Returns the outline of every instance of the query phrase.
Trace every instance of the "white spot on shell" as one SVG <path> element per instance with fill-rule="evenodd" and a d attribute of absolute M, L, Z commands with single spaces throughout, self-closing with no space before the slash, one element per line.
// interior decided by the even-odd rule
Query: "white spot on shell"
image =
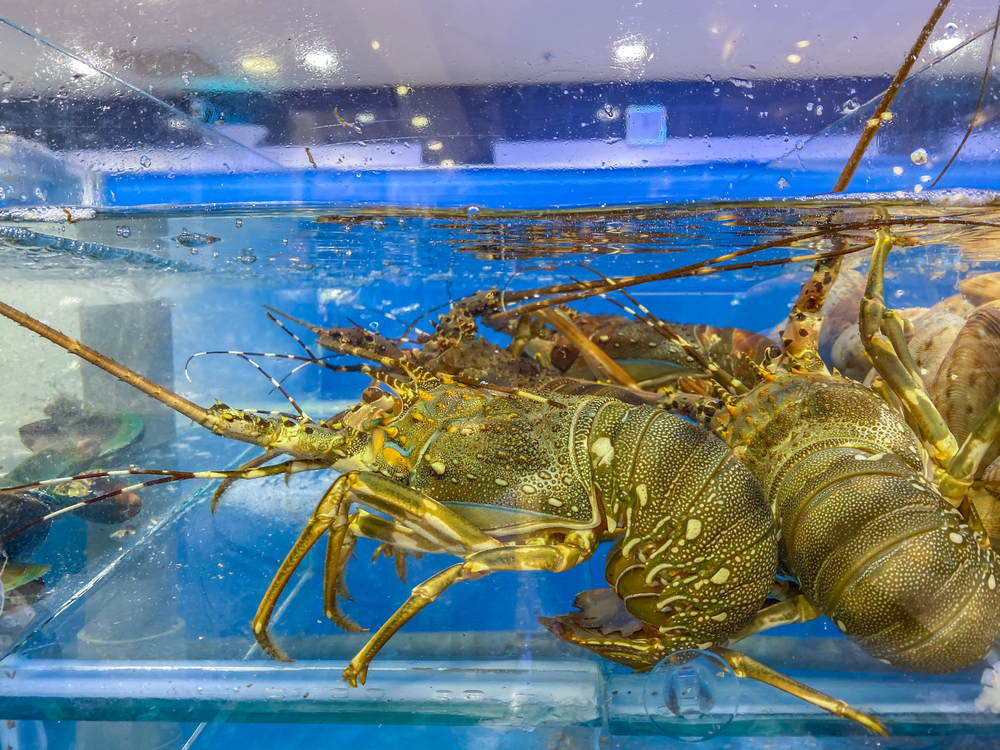
<path fill-rule="evenodd" d="M 712 620 L 720 622 L 724 621 L 727 617 L 727 612 L 722 612 L 718 614 L 711 617 Z"/>
<path fill-rule="evenodd" d="M 529 495 L 533 495 L 537 492 L 537 488 L 534 486 L 529 484 L 525 484 L 520 487 L 522 493 Z"/>
<path fill-rule="evenodd" d="M 498 478 L 497 478 L 493 481 L 499 486 L 507 486 L 508 484 L 509 483 L 505 480 Z"/>
<path fill-rule="evenodd" d="M 639 503 L 640 507 L 644 507 L 648 500 L 648 495 L 647 488 L 645 484 L 640 484 L 635 486 L 635 493 Z"/>
<path fill-rule="evenodd" d="M 997 582 L 995 576 L 991 573 L 988 579 L 987 584 L 990 590 L 995 590 Z"/>
<path fill-rule="evenodd" d="M 594 442 L 590 449 L 591 453 L 595 460 L 595 466 L 604 467 L 610 465 L 614 458 L 615 453 L 614 448 L 610 440 L 606 437 L 601 437 Z"/>
<path fill-rule="evenodd" d="M 956 544 L 960 544 L 964 541 L 962 535 L 956 532 L 949 533 L 949 539 Z"/>
<path fill-rule="evenodd" d="M 730 571 L 726 568 L 720 568 L 710 579 L 712 583 L 718 584 L 722 584 L 726 582 L 730 576 Z"/>
<path fill-rule="evenodd" d="M 691 540 L 695 539 L 701 532 L 702 528 L 702 524 L 700 520 L 691 518 L 688 521 L 685 535 L 686 539 Z"/>
<path fill-rule="evenodd" d="M 563 503 L 559 500 L 555 498 L 548 498 L 547 501 L 548 504 L 554 507 L 561 507 Z"/>
<path fill-rule="evenodd" d="M 440 461 L 435 461 L 430 464 L 431 469 L 439 476 L 444 474 L 446 470 L 446 464 Z"/>
<path fill-rule="evenodd" d="M 841 632 L 846 632 L 846 628 L 843 622 L 838 620 L 834 622 L 836 626 Z"/>

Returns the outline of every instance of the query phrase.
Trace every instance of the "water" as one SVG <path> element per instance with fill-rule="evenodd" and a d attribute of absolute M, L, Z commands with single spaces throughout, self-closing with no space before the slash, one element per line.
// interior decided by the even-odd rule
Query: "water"
<path fill-rule="evenodd" d="M 118 523 L 102 524 L 70 516 L 57 519 L 31 561 L 49 566 L 43 596 L 8 597 L 0 628 L 2 713 L 16 722 L 4 731 L 27 747 L 69 738 L 66 722 L 114 721 L 114 725 L 78 724 L 77 742 L 100 730 L 128 747 L 138 731 L 145 746 L 196 747 L 267 744 L 272 727 L 241 734 L 243 722 L 297 724 L 305 738 L 317 722 L 329 723 L 325 737 L 398 740 L 412 732 L 445 747 L 645 746 L 662 736 L 644 704 L 645 678 L 550 637 L 535 618 L 569 611 L 576 592 L 604 586 L 603 549 L 589 562 L 563 574 L 501 573 L 451 589 L 392 639 L 374 661 L 366 687 L 350 690 L 338 675 L 367 636 L 340 633 L 323 615 L 321 553 L 311 554 L 288 586 L 272 625 L 276 639 L 298 662 L 283 665 L 260 654 L 248 625 L 268 582 L 332 477 L 327 471 L 237 483 L 210 514 L 211 484 L 197 480 L 141 490 L 142 513 Z M 895 308 L 927 307 L 956 293 L 958 282 L 998 270 L 996 200 L 990 193 L 924 193 L 920 195 L 501 214 L 474 205 L 447 211 L 380 210 L 332 212 L 321 208 L 103 212 L 74 214 L 70 223 L 59 210 L 9 212 L 0 217 L 0 298 L 199 403 L 291 412 L 293 407 L 257 370 L 233 354 L 192 355 L 206 351 L 302 354 L 300 345 L 265 317 L 265 305 L 322 327 L 358 325 L 391 338 L 418 329 L 428 332 L 449 302 L 494 286 L 510 293 L 579 279 L 676 271 L 675 277 L 632 289 L 637 300 L 667 320 L 737 327 L 774 335 L 813 263 L 792 260 L 845 248 L 823 230 L 836 223 L 849 247 L 870 242 L 876 207 L 884 208 L 905 245 L 891 255 L 886 297 Z M 877 714 L 905 747 L 973 746 L 998 728 L 988 663 L 943 676 L 908 675 L 878 663 L 821 619 L 750 638 L 740 646 L 750 655 L 821 690 Z M 98 465 L 201 470 L 231 468 L 255 455 L 242 444 L 218 439 L 6 320 L 0 326 L 0 463 L 6 473 L 33 455 L 17 433 L 58 398 L 80 399 L 93 411 L 142 415 L 145 438 L 100 461 Z M 868 742 L 862 729 L 776 691 L 743 680 L 738 712 L 711 747 L 745 747 L 762 734 L 793 746 L 851 747 Z M 379 625 L 404 601 L 412 585 L 446 566 L 445 558 L 410 560 L 407 585 L 397 579 L 388 560 L 368 565 L 376 544 L 362 540 L 349 569 L 347 613 L 367 628 Z M 253 357 L 312 416 L 325 418 L 356 402 L 369 379 L 359 373 L 333 373 L 272 358 Z M 868 262 L 863 252 L 845 255 L 845 267 L 864 274 Z M 577 303 L 588 312 L 621 312 L 608 300 Z M 288 327 L 314 348 L 314 336 L 289 322 Z"/>

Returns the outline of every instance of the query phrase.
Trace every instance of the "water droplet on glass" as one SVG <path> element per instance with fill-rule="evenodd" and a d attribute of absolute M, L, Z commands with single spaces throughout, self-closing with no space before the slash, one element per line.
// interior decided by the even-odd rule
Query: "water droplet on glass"
<path fill-rule="evenodd" d="M 717 87 L 715 88 L 713 88 L 713 95 L 717 96 L 721 95 L 720 94 L 721 89 Z"/>
<path fill-rule="evenodd" d="M 190 250 L 190 254 L 193 255 L 198 255 L 199 251 L 200 250 L 196 247 L 191 247 Z"/>
<path fill-rule="evenodd" d="M 5 126 L 0 126 L 0 133 L 4 133 L 8 131 L 7 130 Z"/>
<path fill-rule="evenodd" d="M 479 207 L 475 206 L 469 206 L 467 209 L 467 214 L 470 216 L 474 216 L 479 215 L 480 211 Z"/>
<path fill-rule="evenodd" d="M 180 76 L 182 80 L 185 85 L 190 85 L 190 77 L 188 73 L 184 73 Z"/>
<path fill-rule="evenodd" d="M 235 221 L 235 226 L 238 228 L 242 228 L 243 224 L 243 222 L 242 218 L 237 218 Z"/>
<path fill-rule="evenodd" d="M 116 234 L 121 237 L 126 238 L 130 236 L 130 227 L 127 225 L 120 225 L 116 227 Z"/>
<path fill-rule="evenodd" d="M 0 84 L 0 90 L 7 91 L 9 91 L 12 85 L 10 81 L 7 81 L 2 84 Z"/>
<path fill-rule="evenodd" d="M 281 243 L 283 246 L 287 246 L 289 245 L 289 241 L 288 238 L 283 238 L 281 242 Z"/>
<path fill-rule="evenodd" d="M 147 156 L 143 155 L 139 160 L 140 164 L 143 168 L 148 168 L 151 164 L 151 159 Z"/>
<path fill-rule="evenodd" d="M 783 177 L 778 180 L 777 185 L 779 189 L 783 190 L 790 187 L 790 183 Z"/>
<path fill-rule="evenodd" d="M 43 132 L 41 128 L 36 128 L 33 132 L 36 137 L 38 137 L 42 136 Z"/>
<path fill-rule="evenodd" d="M 899 289 L 895 291 L 894 296 L 898 299 L 902 298 L 905 294 L 905 290 L 901 289 Z"/>
<path fill-rule="evenodd" d="M 958 28 L 957 24 L 953 23 L 949 23 L 945 25 L 943 34 L 944 38 L 950 38 L 954 36 L 957 32 Z"/>
<path fill-rule="evenodd" d="M 856 112 L 860 109 L 860 103 L 853 99 L 850 99 L 843 103 L 842 110 L 844 114 L 852 114 Z"/>
<path fill-rule="evenodd" d="M 818 117 L 822 115 L 824 110 L 822 105 L 817 105 L 815 108 L 815 113 Z"/>
<path fill-rule="evenodd" d="M 257 258 L 254 254 L 252 248 L 245 248 L 238 257 L 239 261 L 244 264 L 251 264 L 256 262 Z"/>
<path fill-rule="evenodd" d="M 806 106 L 806 110 L 811 112 L 815 106 L 813 102 L 808 102 Z"/>
<path fill-rule="evenodd" d="M 798 150 L 802 150 L 804 147 L 804 141 L 800 140 L 796 142 L 795 147 Z"/>
<path fill-rule="evenodd" d="M 910 156 L 911 160 L 914 164 L 919 166 L 924 165 L 928 162 L 929 158 L 928 152 L 923 148 L 918 148 L 912 152 Z"/>
<path fill-rule="evenodd" d="M 643 704 L 648 717 L 660 732 L 678 739 L 695 742 L 710 738 L 725 728 L 738 711 L 740 700 L 740 684 L 729 665 L 718 656 L 709 652 L 690 649 L 672 655 L 661 661 L 646 679 L 643 691 Z"/>
<path fill-rule="evenodd" d="M 43 202 L 47 201 L 47 194 L 39 187 L 34 188 L 34 193 L 37 198 Z"/>

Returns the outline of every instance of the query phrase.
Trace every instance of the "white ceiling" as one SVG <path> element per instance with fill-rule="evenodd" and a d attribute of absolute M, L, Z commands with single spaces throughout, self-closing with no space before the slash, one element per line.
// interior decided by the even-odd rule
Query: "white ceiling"
<path fill-rule="evenodd" d="M 339 0 L 237 0 L 227 3 L 216 0 L 81 0 L 0 0 L 0 15 L 124 81 L 158 95 L 211 85 L 264 90 L 387 86 L 516 84 L 685 79 L 810 78 L 893 74 L 938 0 L 849 0 L 758 2 L 731 0 L 708 2 L 665 0 L 576 0 L 560 2 L 517 0 Z M 952 40 L 963 39 L 991 24 L 996 14 L 995 0 L 955 0 L 931 40 L 940 54 Z M 939 55 L 926 49 L 922 63 Z"/>

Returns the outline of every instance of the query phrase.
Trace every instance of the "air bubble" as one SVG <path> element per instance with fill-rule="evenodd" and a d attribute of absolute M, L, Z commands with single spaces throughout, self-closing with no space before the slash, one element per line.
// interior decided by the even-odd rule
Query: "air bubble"
<path fill-rule="evenodd" d="M 289 245 L 289 241 L 288 238 L 283 238 L 281 241 L 282 246 L 287 246 Z"/>
<path fill-rule="evenodd" d="M 842 106 L 842 110 L 844 114 L 852 114 L 856 112 L 860 109 L 860 105 L 858 101 L 854 99 L 848 99 Z"/>
<path fill-rule="evenodd" d="M 130 227 L 127 225 L 120 225 L 116 227 L 116 234 L 121 237 L 126 238 L 130 237 Z"/>
<path fill-rule="evenodd" d="M 949 38 L 954 37 L 958 30 L 957 24 L 953 23 L 949 23 L 945 25 L 943 34 L 944 38 Z"/>
<path fill-rule="evenodd" d="M 237 218 L 235 221 L 235 226 L 238 228 L 242 228 L 243 224 L 243 222 L 242 218 Z"/>
<path fill-rule="evenodd" d="M 144 168 L 147 168 L 151 166 L 151 160 L 149 156 L 143 155 L 139 161 L 140 165 Z"/>
<path fill-rule="evenodd" d="M 467 208 L 467 213 L 470 217 L 478 215 L 480 212 L 480 208 L 474 205 Z"/>
<path fill-rule="evenodd" d="M 238 257 L 238 260 L 242 263 L 248 265 L 257 262 L 257 257 L 255 256 L 252 248 L 245 248 Z"/>
<path fill-rule="evenodd" d="M 650 720 L 661 733 L 679 740 L 695 742 L 713 737 L 732 721 L 739 708 L 740 694 L 739 680 L 726 662 L 715 654 L 705 651 L 689 649 L 671 655 L 659 663 L 646 679 L 643 694 L 643 705 Z"/>
<path fill-rule="evenodd" d="M 815 108 L 815 114 L 820 117 L 823 113 L 824 109 L 822 105 L 817 105 Z"/>

